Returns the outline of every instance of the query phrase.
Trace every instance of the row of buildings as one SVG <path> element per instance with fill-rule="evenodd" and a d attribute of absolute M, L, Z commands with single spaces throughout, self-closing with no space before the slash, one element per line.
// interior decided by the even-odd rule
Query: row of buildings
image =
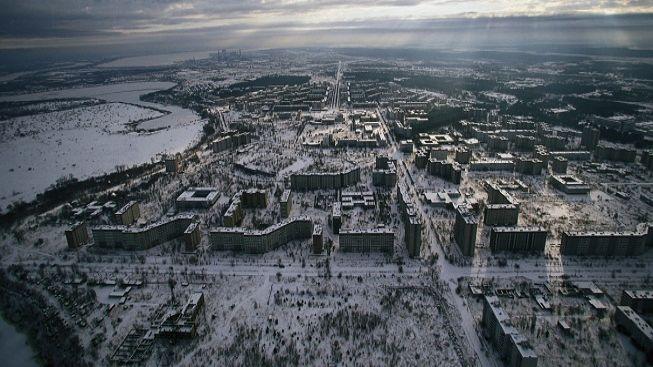
<path fill-rule="evenodd" d="M 223 216 L 223 226 L 232 227 L 239 225 L 244 216 L 244 209 L 266 208 L 268 204 L 267 195 L 267 190 L 251 189 L 239 191 L 233 196 L 230 205 L 226 210 Z"/>

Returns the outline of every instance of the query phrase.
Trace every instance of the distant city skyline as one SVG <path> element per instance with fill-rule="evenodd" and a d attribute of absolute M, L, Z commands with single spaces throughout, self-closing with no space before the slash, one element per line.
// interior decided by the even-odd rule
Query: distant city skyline
<path fill-rule="evenodd" d="M 526 37 L 537 36 L 534 43 L 551 41 L 537 33 L 555 32 L 564 29 L 580 29 L 581 33 L 603 28 L 617 29 L 605 43 L 622 46 L 643 47 L 642 38 L 650 38 L 637 32 L 649 30 L 652 23 L 653 2 L 642 0 L 513 1 L 503 0 L 494 1 L 484 0 L 463 1 L 453 0 L 422 1 L 418 0 L 392 0 L 347 2 L 339 0 L 314 1 L 310 0 L 267 1 L 231 0 L 217 2 L 205 0 L 178 1 L 168 0 L 101 1 L 87 0 L 14 1 L 0 0 L 0 49 L 113 45 L 190 40 L 196 45 L 235 47 L 273 47 L 318 46 L 386 46 L 418 45 L 421 41 L 427 46 L 462 46 L 485 33 L 512 34 L 516 26 L 522 29 L 519 33 Z M 569 36 L 579 43 L 588 43 L 586 39 L 573 32 Z M 427 35 L 440 36 L 444 39 L 430 39 Z M 448 32 L 456 32 L 455 38 Z"/>

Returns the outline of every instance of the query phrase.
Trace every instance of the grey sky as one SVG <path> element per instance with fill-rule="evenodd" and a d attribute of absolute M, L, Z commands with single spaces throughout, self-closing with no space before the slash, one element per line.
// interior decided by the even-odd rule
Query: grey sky
<path fill-rule="evenodd" d="M 256 47 L 301 46 L 314 42 L 323 44 L 340 43 L 338 35 L 347 34 L 364 35 L 368 38 L 349 42 L 361 44 L 374 41 L 375 32 L 395 31 L 395 37 L 387 41 L 399 44 L 423 37 L 425 32 L 450 29 L 446 19 L 473 19 L 461 23 L 467 27 L 497 27 L 503 33 L 501 17 L 538 17 L 540 22 L 549 16 L 566 15 L 582 16 L 653 12 L 653 0 L 585 0 L 545 1 L 523 0 L 437 0 L 431 1 L 409 0 L 350 1 L 336 0 L 190 0 L 186 1 L 164 0 L 0 0 L 0 48 L 14 48 L 137 43 L 149 40 L 182 39 L 188 38 L 214 40 L 216 44 L 237 44 Z M 603 17 L 609 26 L 627 27 L 631 24 L 620 23 L 619 17 Z M 479 18 L 495 19 L 490 22 L 474 20 Z"/>

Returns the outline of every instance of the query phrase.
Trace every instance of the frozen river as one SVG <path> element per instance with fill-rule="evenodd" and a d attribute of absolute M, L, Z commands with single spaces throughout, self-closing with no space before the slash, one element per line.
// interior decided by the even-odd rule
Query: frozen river
<path fill-rule="evenodd" d="M 1 316 L 0 319 L 0 361 L 2 361 L 2 365 L 8 367 L 35 367 L 39 365 L 34 358 L 35 354 L 27 342 L 27 337 L 5 321 Z"/>
<path fill-rule="evenodd" d="M 164 128 L 156 132 L 144 134 L 130 133 L 115 133 L 116 128 L 107 125 L 121 125 L 130 121 L 123 121 L 128 113 L 116 113 L 114 121 L 80 109 L 78 116 L 82 119 L 99 119 L 95 121 L 81 122 L 76 128 L 56 120 L 59 115 L 51 113 L 53 121 L 47 123 L 47 116 L 38 115 L 33 118 L 48 126 L 33 133 L 9 139 L 3 139 L 0 143 L 0 153 L 4 157 L 0 162 L 0 210 L 4 211 L 7 205 L 18 200 L 30 201 L 62 177 L 72 176 L 82 179 L 114 171 L 118 165 L 127 167 L 148 162 L 162 154 L 180 152 L 192 145 L 200 136 L 203 125 L 198 115 L 192 111 L 178 107 L 140 101 L 140 95 L 173 87 L 175 83 L 161 82 L 138 82 L 117 84 L 95 87 L 76 88 L 47 92 L 4 97 L 0 101 L 38 101 L 62 98 L 97 98 L 110 102 L 123 103 L 125 109 L 135 108 L 130 103 L 171 112 L 138 125 L 145 129 Z"/>

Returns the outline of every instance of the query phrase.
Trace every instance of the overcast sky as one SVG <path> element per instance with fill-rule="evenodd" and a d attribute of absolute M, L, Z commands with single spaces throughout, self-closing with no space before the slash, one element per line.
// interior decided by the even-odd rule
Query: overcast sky
<path fill-rule="evenodd" d="M 146 42 L 201 40 L 215 46 L 236 47 L 275 47 L 316 45 L 343 46 L 372 44 L 376 46 L 410 44 L 421 41 L 436 43 L 446 39 L 448 43 L 459 43 L 460 34 L 451 29 L 462 28 L 511 34 L 507 22 L 497 18 L 512 17 L 512 23 L 527 24 L 534 36 L 544 28 L 554 31 L 559 27 L 550 20 L 565 15 L 567 27 L 574 18 L 572 27 L 588 27 L 588 21 L 575 19 L 592 16 L 592 27 L 611 27 L 624 28 L 639 26 L 650 31 L 650 19 L 644 24 L 635 24 L 616 15 L 653 13 L 653 0 L 567 0 L 563 1 L 507 0 L 435 0 L 431 1 L 409 0 L 223 0 L 184 0 L 0 0 L 0 48 L 18 48 L 114 44 L 134 44 Z M 623 32 L 609 36 L 627 44 L 637 37 Z M 597 23 L 595 15 L 602 15 Z"/>

